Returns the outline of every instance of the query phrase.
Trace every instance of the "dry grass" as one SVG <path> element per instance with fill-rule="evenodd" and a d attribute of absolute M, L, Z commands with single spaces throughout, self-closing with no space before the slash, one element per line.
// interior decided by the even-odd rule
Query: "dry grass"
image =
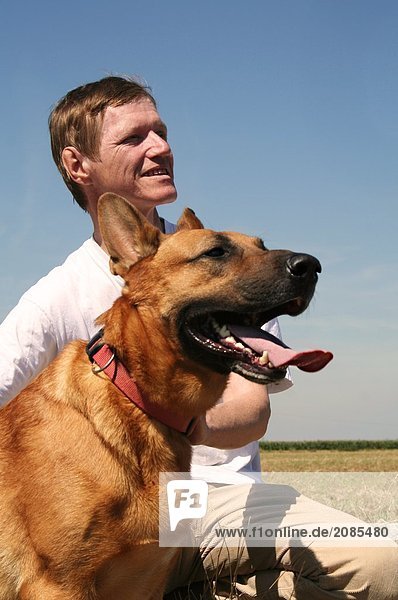
<path fill-rule="evenodd" d="M 372 449 L 368 450 L 347 451 L 317 450 L 305 450 L 261 451 L 261 462 L 263 471 L 276 471 L 280 472 L 285 471 L 306 472 L 313 471 L 356 472 L 360 471 L 381 472 L 398 472 L 398 450 L 385 450 Z"/>
<path fill-rule="evenodd" d="M 308 497 L 353 515 L 367 522 L 398 522 L 398 456 L 398 449 L 365 449 L 353 451 L 331 450 L 303 450 L 261 451 L 262 471 L 272 474 L 267 480 L 291 485 Z M 310 476 L 314 472 L 319 472 L 319 476 Z M 322 473 L 331 474 L 322 477 Z"/>
<path fill-rule="evenodd" d="M 269 483 L 285 484 L 291 486 L 306 496 L 325 505 L 337 509 L 354 516 L 368 523 L 398 523 L 398 472 L 392 472 L 296 472 L 274 472 L 265 474 L 265 480 Z"/>

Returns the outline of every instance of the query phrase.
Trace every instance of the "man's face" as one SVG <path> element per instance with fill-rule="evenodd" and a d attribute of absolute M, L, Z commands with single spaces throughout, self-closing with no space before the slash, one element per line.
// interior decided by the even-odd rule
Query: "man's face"
<path fill-rule="evenodd" d="M 174 185 L 173 156 L 167 140 L 167 129 L 151 101 L 145 97 L 125 105 L 106 108 L 104 115 L 99 150 L 99 161 L 86 159 L 90 172 L 91 191 L 96 199 L 104 192 L 114 192 L 124 197 L 146 215 L 156 205 L 173 202 L 178 194 Z"/>

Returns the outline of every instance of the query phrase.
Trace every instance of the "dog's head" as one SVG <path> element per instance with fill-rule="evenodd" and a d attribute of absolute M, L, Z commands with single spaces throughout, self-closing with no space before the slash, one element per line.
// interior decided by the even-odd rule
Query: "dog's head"
<path fill-rule="evenodd" d="M 124 292 L 131 305 L 152 313 L 157 325 L 165 332 L 176 353 L 181 352 L 197 363 L 224 374 L 234 371 L 249 379 L 259 383 L 267 383 L 284 377 L 287 365 L 294 364 L 303 370 L 314 371 L 324 366 L 331 358 L 331 354 L 318 351 L 294 353 L 278 340 L 259 329 L 264 323 L 282 314 L 296 316 L 306 309 L 313 295 L 321 265 L 315 257 L 284 250 L 268 250 L 260 239 L 236 233 L 207 230 L 191 210 L 186 209 L 179 220 L 175 234 L 165 235 L 152 225 L 133 207 L 122 198 L 113 194 L 106 194 L 99 199 L 98 212 L 101 232 L 110 256 L 111 270 L 126 281 Z"/>

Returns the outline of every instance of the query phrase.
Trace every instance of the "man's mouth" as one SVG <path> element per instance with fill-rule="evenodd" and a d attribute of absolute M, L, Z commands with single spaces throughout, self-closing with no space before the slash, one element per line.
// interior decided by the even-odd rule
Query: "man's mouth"
<path fill-rule="evenodd" d="M 142 175 L 143 177 L 164 176 L 171 176 L 169 171 L 167 168 L 163 167 L 157 167 L 147 171 Z"/>

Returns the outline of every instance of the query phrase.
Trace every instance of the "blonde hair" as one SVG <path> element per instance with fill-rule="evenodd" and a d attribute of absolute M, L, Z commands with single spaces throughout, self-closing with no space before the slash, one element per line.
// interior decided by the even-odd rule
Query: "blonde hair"
<path fill-rule="evenodd" d="M 65 147 L 72 146 L 85 156 L 94 160 L 98 159 L 101 128 L 105 109 L 109 106 L 119 106 L 143 98 L 147 98 L 156 106 L 156 102 L 147 86 L 132 78 L 115 76 L 110 76 L 97 81 L 83 85 L 69 92 L 56 104 L 49 117 L 49 125 L 52 155 L 59 171 L 77 203 L 86 211 L 86 199 L 82 188 L 71 179 L 63 164 L 62 153 Z"/>

